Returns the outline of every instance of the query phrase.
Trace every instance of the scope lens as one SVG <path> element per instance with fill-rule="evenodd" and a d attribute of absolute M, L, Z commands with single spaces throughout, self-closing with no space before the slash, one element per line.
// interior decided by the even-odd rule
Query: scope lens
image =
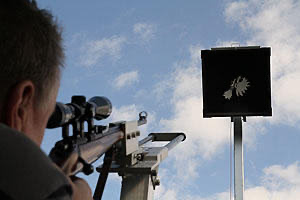
<path fill-rule="evenodd" d="M 109 117 L 112 111 L 112 105 L 109 99 L 105 97 L 101 96 L 95 96 L 95 97 L 90 98 L 88 102 L 94 105 L 95 109 L 95 119 L 98 120 L 107 119 L 105 118 Z"/>

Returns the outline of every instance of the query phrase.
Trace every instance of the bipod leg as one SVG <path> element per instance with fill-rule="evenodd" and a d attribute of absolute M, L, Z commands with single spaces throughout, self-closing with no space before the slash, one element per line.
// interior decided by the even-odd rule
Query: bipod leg
<path fill-rule="evenodd" d="M 95 200 L 101 200 L 104 190 L 105 186 L 108 176 L 112 161 L 113 151 L 112 147 L 111 149 L 106 152 L 105 154 L 103 166 L 97 182 L 97 183 L 93 198 Z"/>

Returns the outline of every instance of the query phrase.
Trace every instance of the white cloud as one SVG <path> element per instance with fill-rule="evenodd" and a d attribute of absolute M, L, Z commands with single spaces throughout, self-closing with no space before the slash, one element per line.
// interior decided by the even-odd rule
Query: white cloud
<path fill-rule="evenodd" d="M 149 92 L 145 89 L 140 89 L 142 90 L 138 90 L 134 96 L 134 98 L 139 99 L 144 97 L 148 95 Z"/>
<path fill-rule="evenodd" d="M 281 122 L 291 124 L 295 124 L 300 118 L 300 94 L 295 87 L 300 85 L 300 56 L 298 55 L 300 51 L 300 28 L 295 28 L 295 19 L 299 19 L 300 17 L 294 18 L 300 14 L 300 3 L 291 0 L 285 1 L 282 0 L 270 1 L 249 0 L 251 1 L 243 1 L 233 2 L 228 5 L 225 11 L 226 18 L 228 22 L 234 22 L 239 24 L 249 37 L 248 45 L 272 46 L 273 105 L 274 115 L 272 121 L 275 123 Z M 158 84 L 156 91 L 157 96 L 162 96 L 169 89 L 172 93 L 173 116 L 169 118 L 160 121 L 166 130 L 182 131 L 187 133 L 187 140 L 176 147 L 174 151 L 181 152 L 175 155 L 177 175 L 184 180 L 186 178 L 197 177 L 197 167 L 201 166 L 201 158 L 209 159 L 221 151 L 224 146 L 229 140 L 229 120 L 219 119 L 202 119 L 202 95 L 200 66 L 200 52 L 201 46 L 194 46 L 190 48 L 191 58 L 189 62 L 184 62 L 176 63 L 176 71 L 172 73 L 171 78 L 168 80 Z M 245 136 L 244 141 L 248 144 L 255 146 L 255 139 L 257 135 L 265 132 L 264 122 L 272 120 L 269 118 L 249 118 L 245 126 Z M 251 188 L 256 192 L 261 192 L 260 188 Z M 224 44 L 227 42 L 218 42 Z"/>
<path fill-rule="evenodd" d="M 138 82 L 139 80 L 139 75 L 138 71 L 130 71 L 132 72 L 127 72 L 119 75 L 113 82 L 113 87 L 118 88 L 116 89 L 120 89 L 126 86 L 128 86 Z"/>
<path fill-rule="evenodd" d="M 155 194 L 155 200 L 176 200 L 178 199 L 177 197 L 178 195 L 176 191 L 177 190 L 171 189 L 167 190 L 161 190 L 161 193 L 157 194 Z M 159 187 L 161 187 L 160 185 Z"/>
<path fill-rule="evenodd" d="M 264 169 L 264 175 L 263 180 L 264 184 L 270 188 L 271 189 L 276 190 L 281 188 L 285 188 L 289 187 L 296 186 L 300 187 L 300 167 L 298 162 L 294 162 L 296 163 L 290 165 L 286 167 L 279 165 L 274 165 Z"/>
<path fill-rule="evenodd" d="M 139 36 L 141 40 L 145 42 L 149 42 L 150 40 L 154 38 L 156 30 L 156 26 L 152 24 L 144 23 L 136 23 L 138 24 L 134 24 L 133 31 L 133 32 Z"/>
<path fill-rule="evenodd" d="M 101 61 L 104 57 L 108 57 L 114 61 L 120 59 L 121 55 L 121 50 L 123 45 L 126 41 L 126 38 L 121 36 L 113 36 L 109 38 L 104 38 L 100 40 L 92 40 L 85 43 L 81 49 L 82 55 L 80 59 L 83 66 L 89 67 Z"/>
<path fill-rule="evenodd" d="M 242 21 L 243 17 L 248 14 L 248 10 L 245 8 L 248 8 L 248 5 L 246 1 L 241 1 L 237 2 L 232 2 L 226 7 L 224 15 L 225 13 L 226 21 L 229 22 L 233 22 Z"/>
<path fill-rule="evenodd" d="M 230 119 L 218 118 L 220 119 L 204 119 L 202 112 L 203 108 L 202 99 L 202 82 L 200 66 L 201 56 L 201 47 L 199 45 L 190 47 L 190 60 L 186 62 L 176 63 L 175 66 L 175 71 L 169 76 L 170 78 L 157 84 L 155 93 L 164 99 L 169 98 L 171 101 L 173 115 L 168 118 L 159 120 L 163 131 L 174 132 L 183 132 L 187 135 L 187 139 L 173 150 L 170 156 L 175 160 L 176 165 L 174 165 L 175 169 L 177 172 L 176 177 L 180 177 L 180 180 L 176 179 L 174 182 L 188 183 L 196 179 L 199 172 L 199 167 L 204 160 L 210 159 L 219 152 L 221 152 L 222 147 L 229 142 Z M 168 92 L 170 92 L 171 98 L 162 96 Z"/>
<path fill-rule="evenodd" d="M 273 106 L 273 118 L 248 118 L 245 127 L 244 141 L 248 144 L 255 146 L 255 139 L 258 134 L 264 133 L 266 129 L 265 122 L 280 123 L 285 123 L 291 125 L 295 125 L 300 119 L 300 94 L 296 88 L 300 83 L 300 28 L 299 24 L 300 14 L 300 1 L 286 0 L 251 0 L 247 1 L 237 1 L 229 3 L 224 12 L 227 22 L 233 22 L 238 24 L 249 38 L 245 43 L 249 45 L 272 46 L 272 84 Z M 176 69 L 171 75 L 170 79 L 159 84 L 155 91 L 158 96 L 161 96 L 169 90 L 172 94 L 173 115 L 167 119 L 160 120 L 165 130 L 182 131 L 187 134 L 187 140 L 174 149 L 177 153 L 174 154 L 177 173 L 176 177 L 181 177 L 176 182 L 180 182 L 179 186 L 170 190 L 165 189 L 161 192 L 160 197 L 168 196 L 177 197 L 174 199 L 197 199 L 202 200 L 225 199 L 229 199 L 229 193 L 225 192 L 219 193 L 206 198 L 186 194 L 182 194 L 184 186 L 181 183 L 187 183 L 185 180 L 191 181 L 198 176 L 197 168 L 201 165 L 201 159 L 209 159 L 221 151 L 224 146 L 229 140 L 229 120 L 219 119 L 202 119 L 202 94 L 200 68 L 200 46 L 194 46 L 190 48 L 191 58 L 189 62 L 175 63 Z M 300 195 L 300 171 L 299 164 L 295 163 L 287 167 L 281 166 L 272 166 L 264 170 L 264 175 L 260 186 L 246 188 L 245 193 L 245 200 L 257 199 L 264 200 L 298 199 Z M 230 44 L 233 42 L 219 41 L 219 44 Z"/>
<path fill-rule="evenodd" d="M 127 121 L 138 120 L 140 111 L 141 113 L 145 109 L 141 106 L 133 104 L 129 105 L 119 107 L 121 108 L 113 107 L 112 112 L 110 116 L 110 120 L 113 122 L 122 121 Z M 137 128 L 141 131 L 141 135 L 142 135 L 139 140 L 141 140 L 144 136 L 148 135 L 149 131 L 149 130 L 155 121 L 155 113 L 151 112 L 147 112 L 148 115 L 147 120 L 147 124 L 140 126 Z"/>
<path fill-rule="evenodd" d="M 300 85 L 300 28 L 299 24 L 300 12 L 300 1 L 288 0 L 251 0 L 247 1 L 237 1 L 229 3 L 226 8 L 224 13 L 228 22 L 233 22 L 238 24 L 249 37 L 247 44 L 250 45 L 272 46 L 272 82 L 273 108 L 274 112 L 272 122 L 275 123 L 284 123 L 290 125 L 295 125 L 300 119 L 300 94 L 296 86 Z"/>
<path fill-rule="evenodd" d="M 258 186 L 246 187 L 244 194 L 244 199 L 247 200 L 285 200 L 294 200 L 299 199 L 300 193 L 300 169 L 299 162 L 296 162 L 288 166 L 275 165 L 268 167 L 263 170 L 263 174 L 261 178 L 261 182 Z M 176 188 L 167 189 L 163 186 L 155 197 L 156 200 L 160 199 L 169 200 L 185 199 L 188 200 L 224 200 L 229 199 L 230 195 L 228 191 L 224 192 L 217 193 L 207 197 L 202 197 L 196 194 L 194 195 L 190 195 L 183 192 Z M 234 194 L 231 195 L 234 196 Z"/>
<path fill-rule="evenodd" d="M 202 91 L 201 75 L 200 71 L 201 53 L 201 45 L 196 45 L 189 48 L 190 58 L 188 61 L 181 61 L 174 64 L 175 70 L 171 75 L 172 76 L 168 75 L 169 78 L 165 80 L 158 83 L 154 89 L 154 93 L 157 99 L 162 99 L 165 97 L 166 91 L 170 91 L 174 93 L 171 101 L 185 97 L 186 95 L 193 96 L 199 96 Z"/>
<path fill-rule="evenodd" d="M 282 200 L 280 199 L 289 200 L 294 200 L 299 198 L 300 194 L 300 169 L 299 162 L 296 162 L 288 166 L 275 165 L 268 167 L 263 170 L 264 174 L 262 177 L 262 181 L 260 186 L 258 186 L 246 189 L 245 194 L 245 199 L 250 200 L 258 199 L 265 200 Z"/>
<path fill-rule="evenodd" d="M 111 120 L 114 121 L 120 121 L 127 120 L 125 121 L 136 120 L 138 117 L 139 111 L 140 109 L 135 104 L 131 104 L 133 105 L 123 106 L 119 108 L 114 107 L 112 112 L 110 116 Z"/>
<path fill-rule="evenodd" d="M 199 45 L 192 45 L 192 47 L 191 45 L 189 49 L 190 57 L 190 61 L 189 66 L 194 67 L 199 67 L 199 66 L 201 62 L 201 50 L 204 48 Z"/>

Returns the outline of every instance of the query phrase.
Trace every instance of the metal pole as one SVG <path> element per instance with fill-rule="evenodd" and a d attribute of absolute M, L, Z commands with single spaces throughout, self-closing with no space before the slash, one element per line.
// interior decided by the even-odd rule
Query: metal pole
<path fill-rule="evenodd" d="M 183 141 L 185 136 L 184 135 L 180 135 L 178 136 L 172 140 L 166 145 L 164 147 L 168 148 L 168 152 L 169 151 L 173 148 L 179 143 Z"/>
<path fill-rule="evenodd" d="M 139 142 L 139 146 L 140 146 L 150 141 L 154 141 L 153 140 L 154 137 L 151 135 L 145 138 L 140 141 Z"/>
<path fill-rule="evenodd" d="M 234 124 L 234 194 L 235 200 L 243 200 L 244 186 L 244 169 L 243 154 L 243 150 L 242 131 L 242 121 L 241 117 L 235 117 L 233 118 Z"/>
<path fill-rule="evenodd" d="M 128 175 L 122 177 L 122 184 L 120 200 L 152 200 L 154 191 L 151 179 L 151 175 L 145 174 L 126 174 Z"/>

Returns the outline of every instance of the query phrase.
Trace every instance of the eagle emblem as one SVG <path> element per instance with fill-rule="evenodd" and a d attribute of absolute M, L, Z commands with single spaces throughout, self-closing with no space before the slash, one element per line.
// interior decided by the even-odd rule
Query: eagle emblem
<path fill-rule="evenodd" d="M 236 96 L 243 96 L 246 92 L 247 90 L 250 86 L 250 82 L 244 77 L 238 76 L 238 77 L 234 79 L 231 83 L 229 90 L 225 91 L 223 95 L 225 98 L 226 99 L 230 100 L 231 99 L 233 90 L 235 90 L 236 94 Z"/>

